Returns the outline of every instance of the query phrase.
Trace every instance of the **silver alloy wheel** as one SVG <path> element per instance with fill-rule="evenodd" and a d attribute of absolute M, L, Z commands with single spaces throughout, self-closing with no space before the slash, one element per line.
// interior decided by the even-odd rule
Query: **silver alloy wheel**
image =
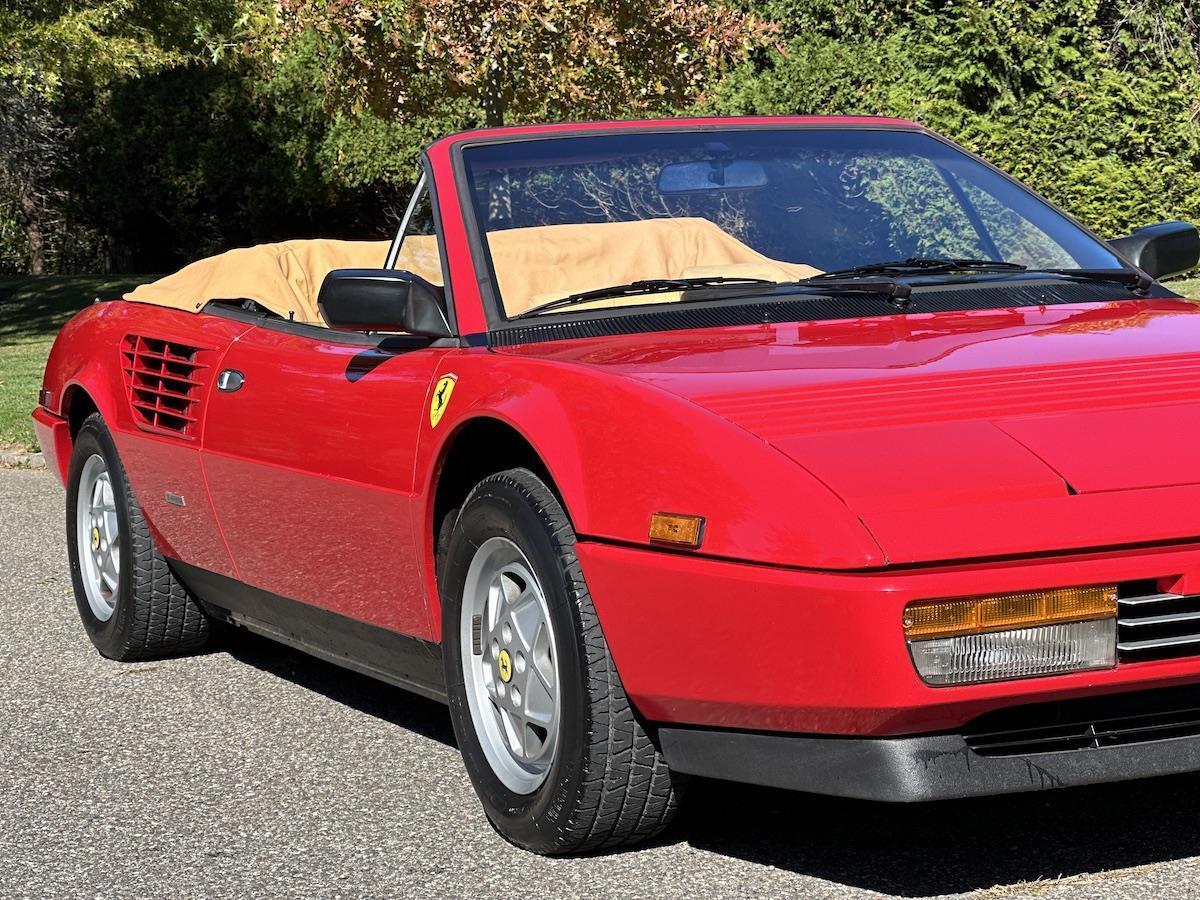
<path fill-rule="evenodd" d="M 117 604 L 120 566 L 120 531 L 112 483 L 105 459 L 98 454 L 93 454 L 85 462 L 80 476 L 76 504 L 76 529 L 77 551 L 85 593 L 93 615 L 101 622 L 110 619 Z"/>
<path fill-rule="evenodd" d="M 492 769 L 506 787 L 518 794 L 532 794 L 544 781 L 554 760 L 560 719 L 560 688 L 557 670 L 557 654 L 545 596 L 523 551 L 509 538 L 492 537 L 475 551 L 466 576 L 460 625 L 460 645 L 465 688 L 475 732 Z"/>

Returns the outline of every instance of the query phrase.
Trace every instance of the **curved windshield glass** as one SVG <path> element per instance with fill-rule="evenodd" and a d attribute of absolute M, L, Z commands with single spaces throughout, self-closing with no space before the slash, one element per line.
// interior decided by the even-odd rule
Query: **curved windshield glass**
<path fill-rule="evenodd" d="M 722 288 L 733 301 L 759 282 L 795 282 L 826 272 L 907 260 L 1010 264 L 1031 269 L 1119 269 L 1123 265 L 1105 246 L 1022 187 L 941 140 L 920 132 L 876 129 L 781 129 L 645 132 L 526 140 L 467 147 L 464 159 L 471 200 L 506 317 L 532 312 L 670 302 L 690 288 Z"/>

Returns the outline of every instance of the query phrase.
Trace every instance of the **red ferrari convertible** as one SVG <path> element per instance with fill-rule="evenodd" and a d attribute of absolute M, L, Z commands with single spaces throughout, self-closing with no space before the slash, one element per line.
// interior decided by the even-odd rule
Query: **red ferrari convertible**
<path fill-rule="evenodd" d="M 429 146 L 403 222 L 393 242 L 295 241 L 231 251 L 79 313 L 56 340 L 34 416 L 42 446 L 67 487 L 67 540 L 80 617 L 99 653 L 123 661 L 194 651 L 227 622 L 447 703 L 467 770 L 489 818 L 505 838 L 539 853 L 582 852 L 647 839 L 670 822 L 689 774 L 852 797 L 907 801 L 1058 787 L 1200 769 L 1200 450 L 1200 309 L 1156 280 L 1197 266 L 1200 237 L 1191 225 L 1168 221 L 1107 242 L 987 163 L 918 125 L 879 118 L 681 119 L 506 128 L 452 135 Z"/>

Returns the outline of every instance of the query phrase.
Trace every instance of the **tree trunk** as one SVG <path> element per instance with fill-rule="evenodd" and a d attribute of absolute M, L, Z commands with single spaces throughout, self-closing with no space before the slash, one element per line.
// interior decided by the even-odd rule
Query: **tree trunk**
<path fill-rule="evenodd" d="M 488 77 L 484 92 L 483 103 L 485 118 L 485 126 L 490 127 L 496 127 L 504 125 L 504 115 L 503 102 L 498 74 L 493 73 Z"/>
<path fill-rule="evenodd" d="M 492 57 L 484 82 L 482 101 L 485 117 L 485 124 L 489 127 L 498 127 L 504 124 L 505 114 L 503 92 L 504 70 L 502 57 L 498 54 Z"/>
<path fill-rule="evenodd" d="M 22 184 L 18 191 L 18 199 L 19 219 L 25 230 L 29 260 L 28 270 L 30 275 L 44 275 L 46 271 L 46 253 L 44 237 L 41 225 L 41 208 L 33 192 L 27 184 Z"/>

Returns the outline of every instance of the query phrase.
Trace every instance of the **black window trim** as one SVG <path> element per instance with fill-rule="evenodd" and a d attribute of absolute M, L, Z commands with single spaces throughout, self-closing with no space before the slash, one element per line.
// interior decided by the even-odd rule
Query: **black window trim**
<path fill-rule="evenodd" d="M 511 143 L 652 132 L 667 133 L 702 133 L 771 130 L 806 131 L 880 131 L 918 133 L 926 135 L 974 160 L 1047 206 L 1096 241 L 1129 268 L 1136 268 L 1125 256 L 1109 245 L 1108 241 L 1037 191 L 978 155 L 948 138 L 918 124 L 903 124 L 888 120 L 848 122 L 791 122 L 764 116 L 761 122 L 747 122 L 675 124 L 664 119 L 661 126 L 630 126 L 617 123 L 611 128 L 572 128 L 541 134 L 519 134 L 470 137 L 455 142 L 450 151 L 452 173 L 489 333 L 527 329 L 530 321 L 512 319 L 504 314 L 502 302 L 497 289 L 495 271 L 484 244 L 466 174 L 464 152 L 471 148 Z M 538 319 L 550 323 L 579 317 L 566 311 L 548 313 Z M 586 311 L 620 314 L 639 307 L 629 307 L 619 309 Z"/>
<path fill-rule="evenodd" d="M 421 173 L 384 264 L 384 268 L 393 267 L 403 242 L 404 232 L 415 209 L 421 189 L 428 190 L 433 218 L 443 282 L 442 288 L 445 305 L 444 311 L 452 333 L 459 334 L 447 247 L 443 235 L 443 221 L 440 198 L 436 180 L 426 149 L 420 153 L 420 163 Z"/>
<path fill-rule="evenodd" d="M 351 345 L 395 351 L 431 348 L 458 347 L 459 342 L 457 338 L 432 339 L 419 335 L 340 330 L 314 324 L 284 318 L 265 310 L 253 311 L 240 306 L 243 301 L 235 299 L 215 299 L 207 302 L 200 312 L 240 322 L 264 329 L 300 336 L 324 343 Z"/>

